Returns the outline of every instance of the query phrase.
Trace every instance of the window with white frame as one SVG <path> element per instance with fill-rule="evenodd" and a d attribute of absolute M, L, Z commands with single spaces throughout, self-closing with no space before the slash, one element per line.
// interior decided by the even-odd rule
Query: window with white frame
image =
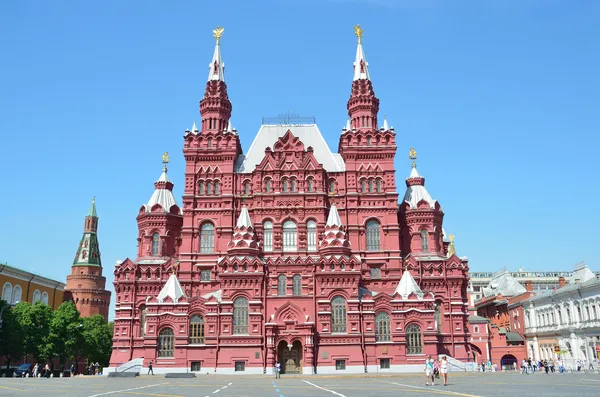
<path fill-rule="evenodd" d="M 200 253 L 214 253 L 214 226 L 211 222 L 206 222 L 201 225 L 200 236 Z"/>
<path fill-rule="evenodd" d="M 416 324 L 411 324 L 406 327 L 406 332 L 407 354 L 422 354 L 422 341 L 421 328 Z"/>
<path fill-rule="evenodd" d="M 311 252 L 317 251 L 317 226 L 315 221 L 311 220 L 307 222 L 307 250 Z"/>
<path fill-rule="evenodd" d="M 287 285 L 287 279 L 285 275 L 284 274 L 280 274 L 278 277 L 278 296 L 286 296 Z"/>
<path fill-rule="evenodd" d="M 332 332 L 344 333 L 347 332 L 347 324 L 346 326 L 347 318 L 347 314 L 346 301 L 342 296 L 337 296 L 332 299 L 331 304 L 331 316 L 332 322 L 331 326 Z"/>
<path fill-rule="evenodd" d="M 2 300 L 3 300 L 10 304 L 12 298 L 12 294 L 13 288 L 11 283 L 10 282 L 6 282 L 3 286 L 2 295 Z"/>
<path fill-rule="evenodd" d="M 381 249 L 380 234 L 380 223 L 376 220 L 372 219 L 367 222 L 366 227 L 366 245 L 367 251 L 378 251 Z"/>
<path fill-rule="evenodd" d="M 248 299 L 244 297 L 239 297 L 234 300 L 233 319 L 233 334 L 248 334 L 248 322 L 249 312 L 248 303 Z"/>
<path fill-rule="evenodd" d="M 159 335 L 158 348 L 158 357 L 173 357 L 174 353 L 174 331 L 170 328 L 165 328 L 160 331 Z"/>
<path fill-rule="evenodd" d="M 300 274 L 295 274 L 293 277 L 293 296 L 301 296 L 302 294 L 302 279 Z"/>
<path fill-rule="evenodd" d="M 45 304 L 48 304 L 49 302 L 49 297 L 47 292 L 42 292 L 41 298 L 41 302 Z"/>
<path fill-rule="evenodd" d="M 33 304 L 41 300 L 41 293 L 40 291 L 36 289 L 33 294 Z"/>
<path fill-rule="evenodd" d="M 292 252 L 297 251 L 297 225 L 293 221 L 289 220 L 283 224 L 283 252 Z"/>
<path fill-rule="evenodd" d="M 391 328 L 390 315 L 385 312 L 380 312 L 376 314 L 375 321 L 376 329 L 375 336 L 377 342 L 384 342 L 391 341 Z"/>
<path fill-rule="evenodd" d="M 152 236 L 152 240 L 151 255 L 156 256 L 159 254 L 159 249 L 160 237 L 159 233 L 154 233 Z"/>
<path fill-rule="evenodd" d="M 17 285 L 15 285 L 13 289 L 12 297 L 12 301 L 11 302 L 13 305 L 18 303 L 21 301 L 22 295 L 22 290 L 21 286 Z"/>
<path fill-rule="evenodd" d="M 265 252 L 269 252 L 273 251 L 273 223 L 269 221 L 265 221 L 263 224 L 263 249 Z"/>

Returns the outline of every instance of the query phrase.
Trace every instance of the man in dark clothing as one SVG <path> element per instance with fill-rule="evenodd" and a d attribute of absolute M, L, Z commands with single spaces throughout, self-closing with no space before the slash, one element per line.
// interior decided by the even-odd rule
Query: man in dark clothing
<path fill-rule="evenodd" d="M 148 374 L 152 373 L 152 375 L 154 375 L 153 371 L 152 362 L 151 360 L 148 367 Z"/>

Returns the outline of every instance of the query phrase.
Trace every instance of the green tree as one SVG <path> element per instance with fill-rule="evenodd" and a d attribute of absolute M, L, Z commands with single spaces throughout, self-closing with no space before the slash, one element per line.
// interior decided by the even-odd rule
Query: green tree
<path fill-rule="evenodd" d="M 113 325 L 112 323 L 107 323 L 103 316 L 99 315 L 94 315 L 94 316 L 82 319 L 83 323 L 82 332 L 83 338 L 82 355 L 88 358 L 88 362 L 97 362 L 104 367 L 108 366 L 112 349 Z"/>
<path fill-rule="evenodd" d="M 54 313 L 50 328 L 50 345 L 54 353 L 58 358 L 63 370 L 66 359 L 75 357 L 81 344 L 81 335 L 82 329 L 80 315 L 73 302 L 67 301 L 62 303 Z"/>
<path fill-rule="evenodd" d="M 50 327 L 53 317 L 53 312 L 51 307 L 43 303 L 38 301 L 33 306 L 26 302 L 21 302 L 16 305 L 13 311 L 19 323 L 23 341 L 23 353 L 28 356 L 32 356 L 35 362 L 42 363 L 51 358 L 53 354 L 52 348 L 49 344 Z"/>
<path fill-rule="evenodd" d="M 4 300 L 0 300 L 0 310 L 2 313 L 2 323 L 0 327 L 0 356 L 5 356 L 7 368 L 12 361 L 20 359 L 24 351 L 24 340 L 19 322 L 15 314 L 8 303 Z"/>

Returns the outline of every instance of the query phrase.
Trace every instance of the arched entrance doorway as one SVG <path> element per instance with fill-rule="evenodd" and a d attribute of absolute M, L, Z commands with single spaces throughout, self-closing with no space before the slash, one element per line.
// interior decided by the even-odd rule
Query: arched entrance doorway
<path fill-rule="evenodd" d="M 517 362 L 518 362 L 515 356 L 511 354 L 505 354 L 501 359 L 501 368 L 499 369 L 506 370 L 516 370 L 518 366 L 517 367 Z"/>
<path fill-rule="evenodd" d="M 302 345 L 300 341 L 294 341 L 291 346 L 285 341 L 280 341 L 278 345 L 278 350 L 277 359 L 281 366 L 281 373 L 286 374 L 298 374 L 302 373 Z"/>

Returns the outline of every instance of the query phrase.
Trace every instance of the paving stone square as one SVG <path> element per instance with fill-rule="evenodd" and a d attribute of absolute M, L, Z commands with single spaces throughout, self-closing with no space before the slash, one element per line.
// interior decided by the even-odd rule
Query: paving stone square
<path fill-rule="evenodd" d="M 410 374 L 383 376 L 297 376 L 278 379 L 265 376 L 228 376 L 202 375 L 194 379 L 168 379 L 161 376 L 143 376 L 131 379 L 120 379 L 101 377 L 81 377 L 56 379 L 6 378 L 0 379 L 0 396 L 51 396 L 80 397 L 121 396 L 200 397 L 301 397 L 305 396 L 318 397 L 379 397 L 429 395 L 439 395 L 473 397 L 512 396 L 600 396 L 600 375 L 580 373 L 547 375 L 543 374 L 528 375 L 497 373 L 484 374 L 476 373 L 458 373 L 449 375 L 449 384 L 445 387 L 437 380 L 435 386 L 426 386 L 423 374 Z"/>

